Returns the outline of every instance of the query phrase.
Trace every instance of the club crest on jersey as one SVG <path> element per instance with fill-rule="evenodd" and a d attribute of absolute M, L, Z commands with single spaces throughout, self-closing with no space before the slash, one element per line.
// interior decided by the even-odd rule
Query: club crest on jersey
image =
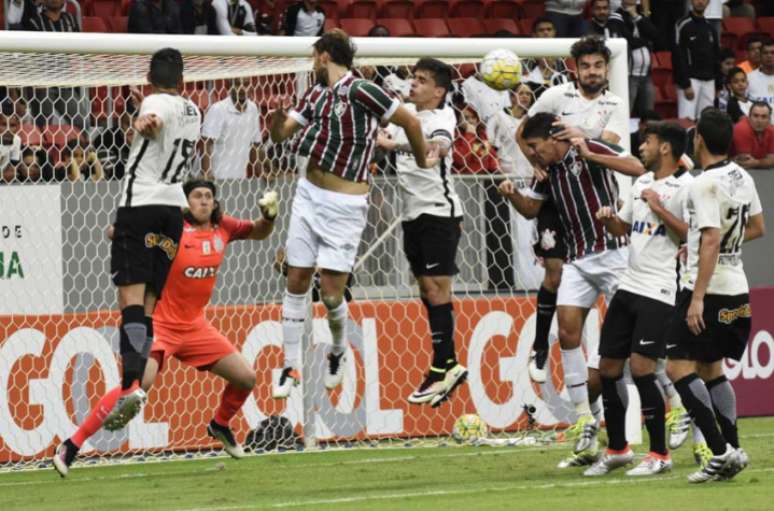
<path fill-rule="evenodd" d="M 556 245 L 556 231 L 548 229 L 545 229 L 540 236 L 540 245 L 543 250 L 549 250 L 553 249 Z"/>
<path fill-rule="evenodd" d="M 148 248 L 152 248 L 157 247 L 165 253 L 169 260 L 173 260 L 177 252 L 178 248 L 177 244 L 173 240 L 162 234 L 154 233 L 147 233 L 144 240 L 145 246 Z"/>
<path fill-rule="evenodd" d="M 574 161 L 569 167 L 570 172 L 576 177 L 581 173 L 583 169 L 583 165 L 582 161 Z"/>
<path fill-rule="evenodd" d="M 751 308 L 749 302 L 748 304 L 744 304 L 734 309 L 729 309 L 725 308 L 718 310 L 718 321 L 724 324 L 730 324 L 738 319 L 743 318 L 751 318 Z"/>
<path fill-rule="evenodd" d="M 210 255 L 212 251 L 211 245 L 210 241 L 204 241 L 202 244 L 202 251 L 203 255 Z"/>
<path fill-rule="evenodd" d="M 336 115 L 340 117 L 343 116 L 347 109 L 347 104 L 343 102 L 337 102 L 336 106 L 334 107 L 334 111 Z"/>
<path fill-rule="evenodd" d="M 192 266 L 190 267 L 186 267 L 184 271 L 184 275 L 189 278 L 196 279 L 203 279 L 215 277 L 217 272 L 217 267 L 198 267 Z"/>
<path fill-rule="evenodd" d="M 213 240 L 214 246 L 216 252 L 223 252 L 224 248 L 224 244 L 222 239 L 219 235 L 215 235 Z"/>

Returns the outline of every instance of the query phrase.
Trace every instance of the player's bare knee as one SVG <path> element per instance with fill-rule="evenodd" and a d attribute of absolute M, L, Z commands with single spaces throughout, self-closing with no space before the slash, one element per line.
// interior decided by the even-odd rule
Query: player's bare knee
<path fill-rule="evenodd" d="M 332 310 L 337 308 L 342 303 L 343 299 L 343 295 L 338 295 L 331 293 L 325 293 L 321 298 L 321 300 L 325 306 L 327 310 Z"/>
<path fill-rule="evenodd" d="M 238 377 L 232 383 L 241 390 L 251 390 L 255 387 L 257 382 L 255 373 L 251 371 L 245 371 L 240 373 Z"/>
<path fill-rule="evenodd" d="M 677 362 L 668 359 L 666 367 L 666 373 L 669 378 L 673 383 L 679 380 L 684 377 L 686 372 L 683 366 L 678 362 Z"/>
<path fill-rule="evenodd" d="M 558 268 L 546 267 L 546 270 L 543 282 L 543 286 L 550 292 L 556 293 L 559 287 L 561 281 L 562 269 L 560 265 Z"/>
<path fill-rule="evenodd" d="M 623 373 L 623 361 L 618 359 L 602 358 L 598 369 L 600 377 L 607 379 L 617 379 L 621 377 Z"/>
<path fill-rule="evenodd" d="M 581 332 L 573 327 L 564 327 L 560 325 L 559 328 L 559 339 L 560 345 L 562 349 L 573 349 L 579 347 L 581 343 Z"/>
<path fill-rule="evenodd" d="M 655 373 L 656 367 L 656 360 L 634 353 L 630 360 L 630 368 L 633 377 L 637 378 L 646 376 Z"/>

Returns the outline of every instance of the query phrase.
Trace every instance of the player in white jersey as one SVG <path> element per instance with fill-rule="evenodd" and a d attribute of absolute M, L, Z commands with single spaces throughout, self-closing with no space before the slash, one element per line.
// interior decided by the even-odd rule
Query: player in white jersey
<path fill-rule="evenodd" d="M 670 470 L 673 465 L 666 447 L 665 404 L 655 375 L 658 359 L 663 358 L 667 323 L 656 319 L 671 317 L 677 289 L 676 258 L 679 247 L 687 234 L 686 192 L 693 177 L 678 166 L 687 142 L 685 130 L 675 123 L 656 123 L 648 126 L 640 148 L 641 159 L 649 172 L 638 177 L 617 214 L 614 207 L 605 206 L 596 213 L 609 233 L 615 236 L 630 234 L 628 267 L 621 277 L 618 289 L 609 305 L 602 328 L 599 350 L 604 413 L 608 435 L 608 448 L 598 461 L 583 473 L 587 476 L 600 476 L 632 462 L 635 455 L 626 442 L 625 427 L 626 407 L 618 392 L 623 375 L 625 362 L 629 358 L 632 376 L 639 393 L 650 441 L 649 452 L 637 467 L 626 473 L 632 476 L 654 475 Z"/>
<path fill-rule="evenodd" d="M 714 455 L 707 464 L 687 478 L 693 483 L 731 478 L 748 464 L 747 454 L 740 448 L 736 424 L 735 394 L 722 369 L 722 359 L 740 360 L 746 348 L 751 326 L 751 310 L 749 302 L 749 289 L 742 262 L 742 243 L 763 235 L 765 229 L 760 201 L 752 178 L 742 167 L 728 160 L 728 152 L 732 142 L 733 124 L 728 115 L 716 109 L 705 109 L 697 125 L 694 140 L 695 156 L 704 171 L 689 187 L 687 204 L 689 215 L 687 279 L 677 298 L 673 319 L 666 338 L 667 371 L 695 423 L 700 429 Z"/>
<path fill-rule="evenodd" d="M 418 284 L 421 298 L 426 308 L 432 341 L 433 358 L 425 379 L 407 399 L 414 404 L 430 403 L 434 407 L 439 406 L 467 376 L 467 369 L 457 362 L 454 344 L 454 315 L 451 290 L 453 277 L 458 271 L 455 261 L 460 236 L 463 211 L 461 202 L 455 191 L 451 173 L 453 135 L 456 125 L 456 117 L 451 107 L 446 104 L 446 97 L 452 85 L 452 69 L 446 64 L 433 58 L 422 58 L 415 65 L 409 98 L 411 102 L 405 106 L 420 120 L 424 138 L 439 151 L 439 162 L 432 169 L 421 168 L 417 163 L 404 130 L 393 124 L 376 140 L 380 147 L 396 153 L 396 167 L 403 205 L 402 212 L 403 244 L 405 253 Z"/>
<path fill-rule="evenodd" d="M 113 282 L 118 288 L 118 302 L 121 309 L 120 348 L 122 359 L 122 392 L 104 422 L 105 428 L 112 431 L 121 428 L 138 413 L 146 398 L 140 384 L 152 340 L 152 314 L 157 300 L 160 296 L 177 250 L 183 227 L 182 209 L 187 203 L 182 187 L 200 131 L 201 117 L 195 104 L 179 95 L 183 87 L 183 59 L 178 49 L 166 48 L 155 52 L 151 59 L 148 79 L 152 86 L 152 93 L 143 99 L 134 127 L 138 134 L 133 141 L 115 223 L 115 231 L 111 246 L 111 274 Z"/>

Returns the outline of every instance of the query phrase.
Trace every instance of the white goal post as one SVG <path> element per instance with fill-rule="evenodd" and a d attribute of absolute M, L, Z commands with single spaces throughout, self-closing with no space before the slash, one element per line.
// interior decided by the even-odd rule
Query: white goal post
<path fill-rule="evenodd" d="M 131 128 L 124 129 L 128 85 L 144 86 L 150 54 L 163 47 L 175 47 L 184 54 L 186 89 L 203 111 L 229 95 L 229 78 L 248 78 L 265 127 L 268 98 L 278 95 L 292 96 L 308 84 L 312 38 L 182 36 L 125 34 L 0 32 L 0 88 L 5 88 L 2 117 L 16 120 L 24 149 L 25 176 L 0 187 L 0 469 L 34 466 L 51 455 L 58 442 L 72 434 L 102 393 L 119 380 L 116 300 L 108 275 L 109 245 L 103 234 L 114 213 L 120 186 L 120 161 L 129 144 Z M 227 213 L 243 218 L 258 217 L 257 199 L 268 187 L 278 190 L 283 202 L 275 233 L 265 242 L 241 242 L 230 245 L 207 316 L 256 368 L 258 385 L 238 416 L 235 431 L 241 440 L 270 416 L 286 416 L 298 435 L 331 446 L 419 443 L 448 436 L 456 416 L 477 412 L 495 433 L 552 432 L 567 425 L 572 412 L 564 387 L 553 325 L 550 381 L 539 390 L 528 381 L 526 365 L 534 333 L 534 291 L 539 285 L 529 247 L 524 249 L 525 225 L 494 192 L 498 176 L 461 168 L 455 183 L 466 213 L 458 257 L 459 275 L 455 280 L 456 346 L 462 362 L 470 368 L 470 378 L 451 402 L 438 409 L 410 406 L 405 399 L 429 365 L 430 341 L 425 313 L 402 251 L 399 191 L 394 173 L 379 171 L 372 180 L 368 225 L 359 249 L 350 305 L 349 341 L 353 349 L 342 390 L 328 394 L 321 385 L 324 348 L 331 338 L 319 304 L 313 305 L 307 330 L 303 389 L 294 391 L 286 406 L 271 400 L 270 384 L 277 379 L 282 358 L 280 308 L 284 280 L 271 266 L 286 234 L 296 168 L 291 155 L 267 143 L 260 162 L 250 162 L 255 178 L 218 181 L 219 195 Z M 155 459 L 213 452 L 217 447 L 203 431 L 218 402 L 222 381 L 172 361 L 159 379 L 142 414 L 122 432 L 97 434 L 82 449 L 92 462 L 148 456 Z M 523 58 L 568 57 L 574 39 L 478 38 L 474 39 L 358 38 L 355 66 L 411 65 L 420 57 L 436 57 L 460 70 L 496 48 L 508 48 Z M 624 39 L 607 40 L 611 54 L 609 88 L 628 104 L 627 47 Z M 69 175 L 77 151 L 101 160 L 104 172 Z M 595 349 L 600 316 L 592 312 L 586 329 L 587 349 Z M 29 178 L 33 166 L 47 166 L 53 178 L 36 181 Z M 53 114 L 41 107 L 47 100 L 55 104 Z M 62 90 L 81 92 L 61 99 Z"/>

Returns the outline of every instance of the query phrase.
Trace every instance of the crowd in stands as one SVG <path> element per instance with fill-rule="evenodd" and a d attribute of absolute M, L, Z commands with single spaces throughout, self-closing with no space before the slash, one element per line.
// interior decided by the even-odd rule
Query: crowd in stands
<path fill-rule="evenodd" d="M 332 27 L 341 27 L 353 35 L 374 37 L 413 36 L 574 37 L 589 34 L 627 39 L 629 51 L 629 99 L 632 119 L 674 119 L 689 127 L 705 107 L 714 105 L 728 112 L 736 124 L 734 155 L 747 168 L 774 168 L 774 2 L 703 0 L 356 0 L 304 0 L 290 3 L 278 0 L 84 0 L 79 5 L 73 0 L 8 0 L 3 19 L 8 29 L 63 32 L 96 31 L 143 33 L 315 36 Z M 127 87 L 105 88 L 0 88 L 0 183 L 121 179 L 132 138 L 131 116 L 134 110 Z M 497 118 L 503 110 L 516 119 L 523 117 L 530 104 L 547 88 L 573 79 L 574 63 L 565 58 L 524 59 L 523 85 L 514 93 L 492 91 L 476 78 L 474 66 L 460 65 L 451 100 L 458 114 L 459 128 L 454 153 L 454 172 L 518 174 L 519 164 L 508 161 L 508 137 L 502 137 Z M 268 103 L 266 83 L 254 80 L 193 85 L 207 100 L 201 102 L 205 128 L 195 170 L 213 178 L 250 177 L 293 167 L 285 149 L 270 146 L 263 127 Z M 405 98 L 408 94 L 410 68 L 362 67 L 355 71 Z M 229 166 L 217 161 L 221 155 L 238 149 L 239 161 Z M 374 167 L 377 172 L 391 173 L 388 161 Z M 231 129 L 223 123 L 233 117 Z M 115 108 L 104 108 L 115 99 Z"/>

